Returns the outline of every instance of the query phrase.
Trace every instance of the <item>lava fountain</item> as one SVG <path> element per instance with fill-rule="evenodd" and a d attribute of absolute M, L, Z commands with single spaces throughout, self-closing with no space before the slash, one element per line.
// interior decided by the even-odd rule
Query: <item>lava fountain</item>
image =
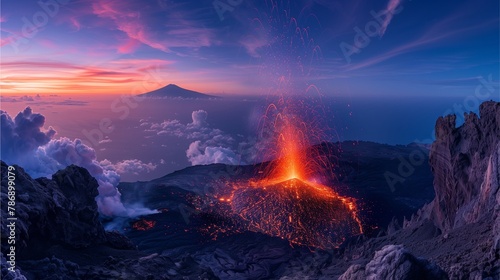
<path fill-rule="evenodd" d="M 273 125 L 279 132 L 275 142 L 277 159 L 264 167 L 255 178 L 244 182 L 237 182 L 232 184 L 232 192 L 229 197 L 219 199 L 230 204 L 231 212 L 244 221 L 248 230 L 260 232 L 285 239 L 294 244 L 309 246 L 327 249 L 337 247 L 348 237 L 362 233 L 362 226 L 354 199 L 341 196 L 330 187 L 320 184 L 314 178 L 315 174 L 321 172 L 325 163 L 309 145 L 304 123 L 295 116 L 287 116 L 279 114 Z"/>

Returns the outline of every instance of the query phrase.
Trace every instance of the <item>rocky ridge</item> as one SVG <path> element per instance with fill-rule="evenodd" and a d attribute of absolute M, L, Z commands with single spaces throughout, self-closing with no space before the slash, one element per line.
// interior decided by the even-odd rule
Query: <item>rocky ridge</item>
<path fill-rule="evenodd" d="M 97 244 L 106 243 L 107 239 L 97 211 L 97 204 L 94 199 L 98 194 L 97 188 L 99 183 L 92 177 L 86 169 L 72 165 L 55 173 L 51 179 L 46 178 L 32 179 L 21 167 L 14 165 L 16 195 L 15 216 L 19 218 L 16 223 L 17 240 L 16 249 L 22 254 L 32 254 L 37 249 L 44 250 L 42 245 L 59 244 L 76 249 L 86 247 Z M 1 208 L 2 224 L 1 228 L 2 240 L 2 252 L 6 251 L 8 245 L 5 239 L 8 235 L 7 221 L 8 215 L 6 206 Z M 7 197 L 8 193 L 7 173 L 8 166 L 2 160 L 1 165 L 2 185 L 2 201 L 8 201 Z"/>
<path fill-rule="evenodd" d="M 463 225 L 476 222 L 484 215 L 488 214 L 492 215 L 496 204 L 499 205 L 500 201 L 499 183 L 500 179 L 499 165 L 500 149 L 500 103 L 491 101 L 482 103 L 479 110 L 479 116 L 474 113 L 465 114 L 465 121 L 463 125 L 456 127 L 456 115 L 451 115 L 439 118 L 436 123 L 436 139 L 431 148 L 430 155 L 430 162 L 434 177 L 434 185 L 436 197 L 429 207 L 429 216 L 436 225 L 443 231 L 448 231 Z"/>
<path fill-rule="evenodd" d="M 457 127 L 455 115 L 440 117 L 435 124 L 436 138 L 431 147 L 429 161 L 434 177 L 433 183 L 436 195 L 433 201 L 422 208 L 408 221 L 404 221 L 403 228 L 398 229 L 397 222 L 389 226 L 388 235 L 358 242 L 346 250 L 344 256 L 353 260 L 353 265 L 338 279 L 423 279 L 422 273 L 437 271 L 431 262 L 432 269 L 425 271 L 430 266 L 423 266 L 408 260 L 416 260 L 412 257 L 406 258 L 401 256 L 411 253 L 429 259 L 443 269 L 446 274 L 435 275 L 427 279 L 500 279 L 500 103 L 491 101 L 482 103 L 479 109 L 479 116 L 474 113 L 465 114 L 465 123 Z M 393 256 L 388 259 L 382 258 L 387 264 L 381 265 L 381 255 Z M 374 264 L 383 266 L 382 270 L 370 269 Z M 421 271 L 409 268 L 413 266 L 420 267 Z M 397 266 L 404 264 L 402 269 Z"/>

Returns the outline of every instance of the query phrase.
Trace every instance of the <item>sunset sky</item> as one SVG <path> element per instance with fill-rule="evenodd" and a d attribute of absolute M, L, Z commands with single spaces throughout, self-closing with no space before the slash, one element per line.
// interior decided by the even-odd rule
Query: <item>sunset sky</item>
<path fill-rule="evenodd" d="M 491 75 L 496 82 L 499 75 L 499 2 L 495 0 L 412 1 L 396 0 L 365 1 L 357 0 L 325 0 L 293 1 L 289 4 L 283 4 L 279 1 L 244 1 L 229 7 L 226 1 L 110 0 L 44 0 L 40 2 L 28 0 L 2 1 L 1 14 L 1 94 L 64 94 L 131 93 L 148 91 L 170 83 L 207 93 L 244 95 L 263 94 L 283 83 L 292 90 L 300 92 L 313 83 L 326 95 L 370 96 L 469 95 L 478 84 L 477 77 Z M 358 42 L 357 52 L 345 56 L 346 46 L 354 46 L 359 38 L 368 40 Z M 375 19 L 373 15 L 383 10 L 391 11 L 392 15 Z M 368 37 L 365 33 L 373 27 L 378 28 Z"/>

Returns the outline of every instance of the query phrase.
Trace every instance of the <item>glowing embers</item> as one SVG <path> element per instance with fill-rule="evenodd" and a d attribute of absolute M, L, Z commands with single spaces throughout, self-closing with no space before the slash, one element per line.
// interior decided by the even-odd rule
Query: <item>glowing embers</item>
<path fill-rule="evenodd" d="M 132 228 L 136 230 L 144 231 L 152 229 L 156 224 L 156 221 L 152 220 L 151 220 L 142 219 L 137 221 L 132 224 Z"/>
<path fill-rule="evenodd" d="M 246 186 L 242 185 L 236 186 L 231 198 L 230 203 L 233 212 L 247 222 L 247 229 L 286 239 L 292 243 L 321 248 L 330 248 L 337 247 L 348 237 L 362 233 L 362 227 L 356 211 L 354 201 L 340 196 L 328 187 L 295 178 L 280 182 L 276 182 L 265 180 L 250 183 Z"/>

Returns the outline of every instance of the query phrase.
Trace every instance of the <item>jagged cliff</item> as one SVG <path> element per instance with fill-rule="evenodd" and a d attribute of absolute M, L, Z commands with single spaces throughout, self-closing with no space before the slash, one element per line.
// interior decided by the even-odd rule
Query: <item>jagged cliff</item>
<path fill-rule="evenodd" d="M 500 151 L 500 103 L 491 101 L 481 104 L 478 117 L 475 113 L 465 114 L 465 121 L 463 125 L 456 127 L 456 115 L 451 115 L 439 118 L 436 123 L 436 139 L 431 148 L 430 155 L 430 163 L 434 176 L 434 185 L 436 196 L 434 200 L 428 208 L 431 220 L 442 230 L 446 232 L 462 225 L 475 222 L 485 215 L 495 215 L 495 205 L 499 205 L 500 201 L 499 183 L 500 179 L 499 165 Z"/>
<path fill-rule="evenodd" d="M 32 179 L 21 167 L 15 165 L 16 203 L 15 208 L 17 220 L 17 247 L 20 253 L 32 253 L 37 249 L 43 250 L 45 246 L 56 243 L 75 248 L 80 248 L 106 242 L 106 235 L 103 227 L 99 219 L 95 198 L 98 194 L 98 183 L 89 173 L 86 169 L 75 166 L 70 166 L 54 174 L 52 180 L 47 178 Z M 2 160 L 1 165 L 2 185 L 2 201 L 7 202 L 8 186 L 7 166 Z M 2 207 L 2 251 L 5 252 L 4 247 L 9 245 L 3 240 L 8 236 L 7 221 L 7 207 Z"/>

